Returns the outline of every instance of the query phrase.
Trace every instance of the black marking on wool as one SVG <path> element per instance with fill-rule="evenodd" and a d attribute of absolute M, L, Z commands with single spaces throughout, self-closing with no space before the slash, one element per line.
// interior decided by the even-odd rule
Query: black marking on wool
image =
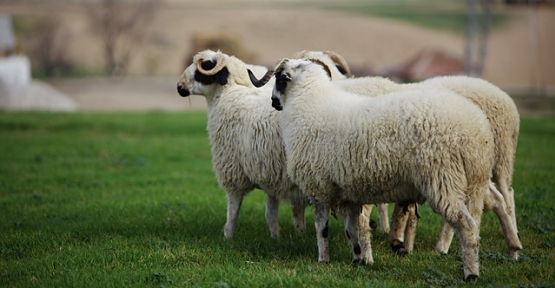
<path fill-rule="evenodd" d="M 349 233 L 348 230 L 345 230 L 346 237 L 347 237 L 349 241 L 351 238 Z"/>
<path fill-rule="evenodd" d="M 391 241 L 391 247 L 392 249 L 396 254 L 397 255 L 402 257 L 407 255 L 408 253 L 404 246 L 404 243 L 398 239 L 393 239 L 395 240 Z"/>
<path fill-rule="evenodd" d="M 286 73 L 279 72 L 278 76 L 276 78 L 276 82 L 275 86 L 276 90 L 283 94 L 284 93 L 288 83 L 291 79 L 291 77 Z"/>
<path fill-rule="evenodd" d="M 361 254 L 361 248 L 359 244 L 357 243 L 356 243 L 353 248 L 353 251 L 355 255 L 357 255 Z"/>
<path fill-rule="evenodd" d="M 415 209 L 415 214 L 418 220 L 419 218 L 420 220 L 420 215 L 418 213 L 418 206 L 416 202 L 401 202 L 400 205 L 402 205 L 403 209 L 403 213 L 406 214 L 410 205 L 414 205 Z"/>
<path fill-rule="evenodd" d="M 405 247 L 404 246 L 403 242 L 398 239 L 395 239 L 391 241 L 391 247 L 394 252 L 396 252 L 400 249 Z"/>
<path fill-rule="evenodd" d="M 472 275 L 468 275 L 464 280 L 466 282 L 476 282 L 478 280 L 479 276 L 474 274 L 470 274 Z"/>
<path fill-rule="evenodd" d="M 229 70 L 225 67 L 217 73 L 213 75 L 206 75 L 197 70 L 195 72 L 195 76 L 194 74 L 195 81 L 197 81 L 203 84 L 207 85 L 211 84 L 216 83 L 220 85 L 225 85 L 227 84 L 227 80 L 229 76 Z M 204 63 L 208 62 L 207 60 L 200 65 L 204 68 Z"/>
<path fill-rule="evenodd" d="M 273 98 L 272 96 L 271 100 L 272 98 L 272 107 L 273 107 L 278 111 L 279 111 L 283 110 L 283 106 L 282 108 L 281 103 L 279 99 L 277 98 Z"/>
<path fill-rule="evenodd" d="M 400 202 L 402 203 L 398 203 L 402 206 L 403 210 L 402 210 L 405 215 L 408 211 L 409 206 L 413 203 L 411 202 Z"/>
<path fill-rule="evenodd" d="M 322 231 L 322 237 L 324 238 L 328 238 L 328 222 L 326 222 L 324 229 Z"/>

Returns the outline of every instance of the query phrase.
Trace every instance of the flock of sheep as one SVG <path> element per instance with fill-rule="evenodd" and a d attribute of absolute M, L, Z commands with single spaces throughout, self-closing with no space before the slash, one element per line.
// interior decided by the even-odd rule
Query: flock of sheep
<path fill-rule="evenodd" d="M 329 262 L 328 239 L 328 215 L 332 212 L 341 214 L 345 220 L 345 233 L 352 246 L 353 262 L 373 263 L 369 220 L 372 204 L 378 204 L 382 230 L 389 231 L 386 203 L 395 203 L 389 240 L 392 248 L 398 253 L 412 252 L 416 230 L 417 205 L 427 201 L 435 213 L 443 216 L 444 226 L 436 246 L 438 252 L 447 253 L 455 231 L 460 240 L 465 281 L 476 279 L 479 274 L 479 230 L 482 211 L 494 210 L 501 224 L 511 256 L 516 259 L 522 247 L 517 230 L 512 182 L 513 166 L 519 131 L 519 115 L 511 98 L 501 90 L 484 80 L 462 76 L 438 77 L 414 84 L 399 84 L 381 77 L 353 77 L 344 58 L 331 51 L 302 51 L 271 68 L 247 64 L 233 56 L 217 51 L 206 50 L 196 54 L 191 65 L 185 69 L 177 85 L 180 96 L 201 95 L 206 98 L 208 113 L 207 128 L 212 150 L 212 165 L 219 184 L 225 189 L 227 200 L 227 218 L 224 228 L 224 237 L 232 239 L 243 197 L 255 188 L 264 190 L 267 195 L 265 218 L 272 237 L 279 237 L 278 210 L 280 201 L 290 202 L 294 225 L 299 232 L 305 229 L 305 207 L 314 206 L 319 262 Z"/>

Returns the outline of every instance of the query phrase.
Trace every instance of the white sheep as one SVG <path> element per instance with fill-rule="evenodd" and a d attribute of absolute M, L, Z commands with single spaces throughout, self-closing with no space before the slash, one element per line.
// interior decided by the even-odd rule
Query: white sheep
<path fill-rule="evenodd" d="M 318 59 L 329 67 L 330 67 L 331 77 L 333 81 L 339 81 L 354 77 L 347 62 L 344 57 L 337 53 L 332 51 L 316 51 L 304 50 L 296 53 L 293 57 L 295 59 Z M 388 213 L 388 203 L 381 203 L 377 205 L 380 224 L 380 228 L 383 233 L 389 233 L 390 229 Z M 370 204 L 364 208 L 365 215 L 361 216 L 370 219 L 370 214 L 374 205 Z M 340 214 L 343 213 L 340 211 L 334 211 Z M 336 207 L 334 210 L 340 209 L 340 207 Z M 373 226 L 373 220 L 370 225 Z"/>
<path fill-rule="evenodd" d="M 520 117 L 516 105 L 509 95 L 494 85 L 483 79 L 461 76 L 444 76 L 432 78 L 422 82 L 422 85 L 440 85 L 470 100 L 482 109 L 488 118 L 494 134 L 495 154 L 495 162 L 492 174 L 492 182 L 496 185 L 490 185 L 492 195 L 496 200 L 491 205 L 501 222 L 512 258 L 518 259 L 518 251 L 522 249 L 518 234 L 514 196 L 514 191 L 512 185 L 514 161 L 516 153 L 519 131 Z M 453 230 L 448 227 L 444 226 L 442 236 L 435 247 L 437 251 L 447 253 L 453 236 Z M 502 220 L 503 214 L 506 210 L 510 214 L 512 227 L 507 227 L 508 223 Z"/>
<path fill-rule="evenodd" d="M 271 94 L 271 87 L 263 89 L 255 89 L 248 77 L 247 69 L 255 69 L 257 73 L 264 73 L 267 69 L 260 66 L 248 65 L 235 57 L 209 50 L 205 50 L 196 54 L 191 65 L 183 72 L 177 86 L 179 94 L 183 96 L 193 95 L 202 95 L 206 98 L 208 114 L 207 130 L 211 146 L 213 169 L 219 183 L 225 189 L 227 201 L 227 219 L 224 228 L 224 238 L 231 238 L 234 232 L 243 197 L 253 189 L 258 188 L 266 192 L 267 196 L 265 217 L 272 237 L 279 236 L 278 214 L 279 200 L 291 202 L 295 228 L 303 231 L 305 226 L 304 220 L 305 208 L 309 201 L 287 177 L 285 166 L 285 154 L 281 136 L 279 112 L 271 107 L 269 98 L 263 96 Z"/>
<path fill-rule="evenodd" d="M 379 77 L 368 77 L 345 79 L 335 83 L 345 91 L 370 96 L 378 96 L 393 92 L 404 91 L 420 88 L 424 86 L 437 86 L 445 88 L 472 101 L 486 114 L 490 123 L 494 137 L 495 155 L 495 164 L 492 171 L 492 180 L 495 185 L 491 184 L 487 199 L 489 204 L 485 208 L 495 212 L 500 221 L 510 253 L 513 258 L 518 259 L 518 251 L 522 249 L 517 230 L 512 185 L 513 168 L 519 130 L 519 115 L 513 100 L 502 90 L 490 83 L 482 79 L 463 76 L 445 76 L 430 79 L 419 83 L 405 84 L 398 84 L 388 79 Z M 404 203 L 395 207 L 392 218 L 392 228 L 389 241 L 394 250 L 398 252 L 412 252 L 416 230 L 416 219 L 415 215 L 416 207 L 412 204 Z M 445 224 L 435 248 L 439 253 L 447 253 L 454 233 L 451 227 Z M 501 191 L 496 190 L 495 184 Z"/>
<path fill-rule="evenodd" d="M 377 96 L 393 92 L 413 89 L 422 85 L 438 85 L 448 89 L 472 101 L 481 108 L 488 117 L 495 137 L 495 163 L 490 191 L 485 211 L 494 210 L 500 221 L 510 253 L 513 258 L 518 259 L 518 251 L 522 249 L 517 230 L 512 179 L 513 167 L 519 131 L 519 115 L 513 100 L 502 90 L 490 83 L 482 79 L 464 76 L 445 76 L 429 79 L 421 83 L 409 84 L 398 84 L 388 79 L 380 77 L 367 77 L 352 79 L 339 78 L 338 84 L 346 91 L 369 96 Z M 402 254 L 412 251 L 416 232 L 417 212 L 416 203 L 398 203 L 393 212 L 393 223 L 389 241 L 392 248 L 398 253 Z M 318 59 L 327 65 L 332 74 L 332 79 L 337 79 L 337 74 L 346 71 L 351 75 L 349 66 L 342 56 L 330 51 L 309 51 L 305 50 L 297 54 L 295 58 L 303 58 Z M 439 253 L 447 253 L 455 231 L 445 224 L 435 248 Z M 378 205 L 382 229 L 387 222 L 387 206 Z M 493 183 L 500 187 L 501 192 L 498 191 Z"/>
<path fill-rule="evenodd" d="M 283 108 L 282 117 L 283 138 L 287 159 L 287 173 L 292 179 L 312 201 L 314 205 L 320 263 L 329 261 L 327 226 L 329 207 L 338 203 L 345 207 L 345 229 L 351 240 L 354 260 L 373 261 L 371 250 L 362 252 L 358 240 L 358 219 L 363 204 L 409 201 L 422 202 L 426 199 L 434 211 L 442 216 L 458 233 L 463 254 L 464 279 L 468 280 L 477 278 L 479 274 L 479 227 L 483 204 L 483 197 L 487 190 L 493 164 L 493 136 L 486 117 L 482 111 L 469 101 L 445 89 L 435 88 L 418 89 L 372 98 L 346 92 L 338 88 L 330 79 L 329 67 L 306 60 L 285 60 L 273 71 L 269 71 L 256 85 L 269 81 L 271 73 L 276 73 L 276 82 L 272 93 L 273 105 L 278 110 Z"/>

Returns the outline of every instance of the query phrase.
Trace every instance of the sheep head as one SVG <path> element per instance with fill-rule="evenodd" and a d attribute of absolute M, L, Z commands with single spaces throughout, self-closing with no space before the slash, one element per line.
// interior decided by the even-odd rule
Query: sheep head
<path fill-rule="evenodd" d="M 187 67 L 182 74 L 177 86 L 178 93 L 184 97 L 188 96 L 191 94 L 207 95 L 208 91 L 208 86 L 212 84 L 225 85 L 228 83 L 229 71 L 227 67 L 228 62 L 227 60 L 228 56 L 219 51 L 215 52 L 210 50 L 206 50 L 196 54 L 193 58 L 193 63 Z"/>
<path fill-rule="evenodd" d="M 196 67 L 197 69 L 194 76 L 196 81 L 200 82 L 204 84 L 209 84 L 218 83 L 219 85 L 223 85 L 227 84 L 229 72 L 226 66 L 226 59 L 225 55 L 218 51 L 216 54 L 211 57 L 205 58 L 200 56 L 196 61 Z"/>
<path fill-rule="evenodd" d="M 353 76 L 351 72 L 350 68 L 346 60 L 340 55 L 332 51 L 314 51 L 305 50 L 295 53 L 293 58 L 296 59 L 308 58 L 309 59 L 318 59 L 325 63 L 329 66 L 333 76 L 333 80 L 344 79 L 345 77 L 350 78 Z M 337 69 L 331 69 L 331 67 L 335 67 Z"/>
<path fill-rule="evenodd" d="M 251 81 L 255 87 L 261 87 L 264 85 L 275 75 L 276 80 L 272 95 L 272 105 L 276 110 L 280 111 L 283 109 L 282 104 L 282 97 L 286 92 L 289 82 L 293 80 L 295 76 L 299 74 L 308 65 L 313 63 L 319 65 L 323 68 L 330 80 L 331 80 L 331 72 L 328 65 L 318 59 L 290 59 L 284 58 L 273 69 L 269 69 L 267 73 L 259 80 L 249 69 L 248 72 Z"/>

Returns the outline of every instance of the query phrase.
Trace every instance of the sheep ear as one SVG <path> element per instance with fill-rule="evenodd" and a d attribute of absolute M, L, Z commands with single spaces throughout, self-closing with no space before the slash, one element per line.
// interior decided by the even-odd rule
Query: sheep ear
<path fill-rule="evenodd" d="M 291 76 L 287 73 L 284 73 L 282 78 L 288 81 L 291 81 L 292 80 Z"/>
<path fill-rule="evenodd" d="M 226 85 L 228 82 L 229 72 L 226 66 L 222 70 L 215 75 L 217 83 L 221 85 Z"/>
<path fill-rule="evenodd" d="M 291 76 L 287 73 L 280 72 L 275 74 L 278 76 L 276 76 L 276 80 L 283 80 L 290 81 L 292 80 Z"/>

